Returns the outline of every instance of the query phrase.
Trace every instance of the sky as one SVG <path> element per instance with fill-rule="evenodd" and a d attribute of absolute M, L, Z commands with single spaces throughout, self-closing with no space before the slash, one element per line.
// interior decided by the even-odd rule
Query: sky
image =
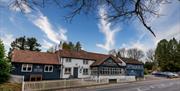
<path fill-rule="evenodd" d="M 74 43 L 80 41 L 84 50 L 92 52 L 103 53 L 108 53 L 108 51 L 112 49 L 127 48 L 137 48 L 143 50 L 145 53 L 149 49 L 154 49 L 159 41 L 162 39 L 170 39 L 174 37 L 178 40 L 180 40 L 180 2 L 177 0 L 172 0 L 172 3 L 168 4 L 163 4 L 159 6 L 159 13 L 163 16 L 157 17 L 152 17 L 148 23 L 154 31 L 157 37 L 155 37 L 147 30 L 143 27 L 141 23 L 135 20 L 128 23 L 119 23 L 114 25 L 106 20 L 102 19 L 97 19 L 97 16 L 101 18 L 105 18 L 104 14 L 107 14 L 107 10 L 104 6 L 99 8 L 96 14 L 85 15 L 83 14 L 78 15 L 74 18 L 73 18 L 72 22 L 68 22 L 62 17 L 68 13 L 63 11 L 54 5 L 42 8 L 39 8 L 35 11 L 31 9 L 24 5 L 25 10 L 25 14 L 21 13 L 19 9 L 13 8 L 8 8 L 7 5 L 9 0 L 0 0 L 0 38 L 3 42 L 7 51 L 8 51 L 11 42 L 17 38 L 22 36 L 33 37 L 37 38 L 38 42 L 42 45 L 41 47 L 42 51 L 45 51 L 52 46 L 56 45 L 61 41 L 71 41 Z"/>

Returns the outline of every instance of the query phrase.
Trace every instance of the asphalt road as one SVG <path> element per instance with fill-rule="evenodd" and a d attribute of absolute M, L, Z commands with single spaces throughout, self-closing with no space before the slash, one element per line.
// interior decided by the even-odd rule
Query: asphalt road
<path fill-rule="evenodd" d="M 160 79 L 162 80 L 158 80 L 144 81 L 139 82 L 125 83 L 117 84 L 113 84 L 102 86 L 96 87 L 80 88 L 71 89 L 57 90 L 60 91 L 180 91 L 180 79 Z"/>

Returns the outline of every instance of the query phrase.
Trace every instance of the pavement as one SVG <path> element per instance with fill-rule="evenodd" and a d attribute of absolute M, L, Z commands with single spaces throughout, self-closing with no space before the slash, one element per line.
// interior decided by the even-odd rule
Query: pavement
<path fill-rule="evenodd" d="M 56 90 L 59 91 L 180 91 L 180 78 L 170 79 L 169 79 L 163 78 L 165 79 L 152 80 L 148 80 L 133 82 L 126 83 L 112 84 L 104 85 L 100 86 L 79 88 L 66 89 Z"/>

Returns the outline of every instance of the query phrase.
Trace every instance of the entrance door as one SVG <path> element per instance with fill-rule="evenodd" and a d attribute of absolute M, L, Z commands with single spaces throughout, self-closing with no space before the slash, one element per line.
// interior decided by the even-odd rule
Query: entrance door
<path fill-rule="evenodd" d="M 42 79 L 42 75 L 30 75 L 30 81 L 41 81 Z"/>
<path fill-rule="evenodd" d="M 78 78 L 78 67 L 74 67 L 73 72 L 73 74 L 74 78 Z"/>
<path fill-rule="evenodd" d="M 117 79 L 109 79 L 109 83 L 117 83 Z"/>

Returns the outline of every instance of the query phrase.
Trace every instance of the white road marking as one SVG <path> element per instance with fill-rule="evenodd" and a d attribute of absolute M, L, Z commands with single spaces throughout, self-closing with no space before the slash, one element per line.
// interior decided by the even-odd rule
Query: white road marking
<path fill-rule="evenodd" d="M 150 85 L 150 88 L 156 88 L 152 85 Z"/>
<path fill-rule="evenodd" d="M 137 88 L 137 91 L 143 91 L 139 88 Z"/>

